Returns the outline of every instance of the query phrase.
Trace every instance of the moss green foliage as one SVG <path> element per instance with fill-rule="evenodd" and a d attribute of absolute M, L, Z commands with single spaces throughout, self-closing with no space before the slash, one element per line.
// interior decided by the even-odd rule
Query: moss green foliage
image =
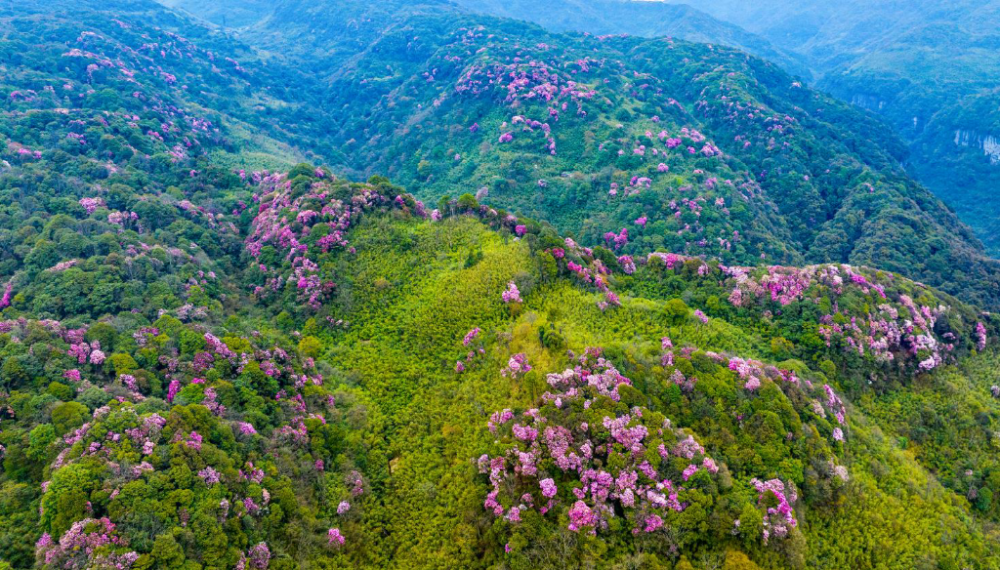
<path fill-rule="evenodd" d="M 994 396 L 998 319 L 903 273 L 931 276 L 950 290 L 982 287 L 979 262 L 939 271 L 916 249 L 894 249 L 902 227 L 933 233 L 925 242 L 978 260 L 950 218 L 932 219 L 940 207 L 891 165 L 890 155 L 838 123 L 851 111 L 788 83 L 785 75 L 733 52 L 680 43 L 551 36 L 513 22 L 488 21 L 494 32 L 472 26 L 476 19 L 417 11 L 413 29 L 388 31 L 367 20 L 334 57 L 346 58 L 361 39 L 383 42 L 374 59 L 359 58 L 333 100 L 378 96 L 366 127 L 358 107 L 325 104 L 314 124 L 303 121 L 317 91 L 281 82 L 301 75 L 255 59 L 236 43 L 151 4 L 129 2 L 83 12 L 72 20 L 46 6 L 3 11 L 0 137 L 0 545 L 0 559 L 13 568 L 615 568 L 997 568 L 998 472 L 992 454 L 1000 409 Z M 497 151 L 500 125 L 514 114 L 500 92 L 448 96 L 463 71 L 453 57 L 473 58 L 483 67 L 513 64 L 516 53 L 552 61 L 550 73 L 565 74 L 575 59 L 603 55 L 607 61 L 574 75 L 609 98 L 582 102 L 594 115 L 560 117 L 556 156 L 538 150 L 525 132 Z M 536 463 L 558 490 L 550 492 L 529 473 L 512 474 L 497 491 L 485 458 L 506 457 L 505 472 L 522 459 L 503 455 L 526 442 L 503 417 L 505 413 L 545 426 L 559 426 L 594 443 L 586 464 L 596 472 L 666 477 L 676 497 L 612 500 L 596 522 L 580 526 L 584 473 L 562 467 L 551 452 Z M 355 183 L 304 161 L 274 173 L 258 169 L 310 151 L 274 153 L 297 135 L 339 167 L 351 159 L 394 174 Z M 670 175 L 632 157 L 656 123 L 696 151 L 671 157 Z M 613 180 L 624 190 L 652 169 L 659 178 L 622 203 L 601 202 Z M 720 142 L 745 134 L 752 150 L 702 151 L 701 128 Z M 766 125 L 730 118 L 721 96 L 775 118 Z M 662 216 L 686 185 L 713 200 Z M 700 225 L 712 248 L 674 241 L 679 227 Z M 770 148 L 775 120 L 797 133 L 786 149 Z M 907 200 L 921 201 L 917 222 L 895 225 Z M 449 83 L 411 79 L 429 61 Z M 646 432 L 639 448 L 621 442 L 620 427 Z M 830 252 L 841 230 L 855 250 Z M 684 99 L 675 106 L 652 94 L 661 88 Z M 388 125 L 404 125 L 427 136 L 397 136 Z M 820 223 L 789 216 L 792 210 L 815 212 Z M 842 262 L 888 260 L 882 270 Z M 245 125 L 258 112 L 259 127 L 248 140 Z M 536 101 L 522 101 L 517 112 L 540 111 Z M 774 260 L 818 263 L 799 267 L 771 265 Z M 588 383 L 595 369 L 611 384 Z M 559 378 L 582 382 L 572 394 Z"/>
<path fill-rule="evenodd" d="M 347 236 L 353 250 L 340 248 L 312 258 L 339 276 L 336 294 L 317 314 L 297 307 L 294 283 L 280 293 L 284 300 L 228 312 L 209 311 L 203 320 L 186 323 L 166 315 L 153 322 L 139 314 L 92 324 L 81 338 L 116 351 L 102 365 L 78 364 L 59 324 L 12 324 L 0 350 L 11 420 L 3 434 L 7 525 L 28 524 L 34 533 L 5 534 L 5 558 L 31 564 L 34 541 L 42 531 L 58 538 L 83 517 L 109 517 L 141 566 L 192 561 L 202 565 L 233 564 L 259 542 L 268 544 L 272 564 L 336 564 L 421 567 L 507 564 L 562 567 L 566 561 L 684 565 L 683 559 L 769 567 L 894 567 L 982 560 L 991 555 L 983 525 L 991 517 L 988 455 L 967 457 L 978 473 L 976 502 L 968 502 L 964 479 L 934 478 L 945 469 L 938 452 L 915 453 L 900 442 L 906 431 L 883 413 L 882 394 L 850 380 L 856 372 L 901 381 L 874 361 L 856 361 L 803 342 L 791 324 L 809 318 L 797 308 L 823 299 L 795 301 L 770 327 L 760 327 L 755 305 L 725 309 L 716 280 L 701 276 L 696 264 L 670 269 L 652 263 L 610 278 L 622 305 L 600 310 L 596 293 L 567 269 L 566 257 L 553 264 L 545 231 L 517 239 L 499 222 L 463 214 L 434 223 L 392 208 L 363 215 Z M 544 375 L 573 366 L 572 355 L 597 346 L 633 383 L 621 401 L 643 406 L 693 436 L 721 466 L 720 473 L 681 493 L 685 511 L 667 523 L 668 534 L 636 537 L 624 530 L 590 536 L 569 531 L 560 516 L 534 517 L 513 526 L 482 509 L 489 483 L 476 471 L 474 459 L 492 448 L 487 416 L 500 408 L 528 409 L 548 388 Z M 843 443 L 831 437 L 834 419 L 817 415 L 807 395 L 770 378 L 754 393 L 712 353 L 773 361 L 817 387 L 826 382 L 858 394 L 862 405 L 848 409 Z M 797 528 L 786 538 L 762 543 L 755 497 L 747 487 L 751 478 L 784 480 L 798 489 Z M 476 326 L 483 352 L 459 375 L 454 360 L 466 358 L 461 337 Z M 294 370 L 268 379 L 277 348 L 302 355 Z M 499 375 L 510 354 L 524 354 L 534 370 L 516 378 Z M 934 300 L 899 278 L 887 296 L 908 293 L 966 311 L 953 299 Z M 297 417 L 293 388 L 324 417 L 325 423 Z M 926 377 L 928 382 L 954 382 L 967 377 L 949 365 Z M 661 338 L 668 336 L 679 351 L 673 364 L 662 363 Z M 343 548 L 328 547 L 324 531 L 335 526 L 348 538 Z M 524 302 L 505 304 L 500 295 L 510 281 L 517 283 Z M 229 350 L 255 356 L 234 368 L 217 339 Z M 884 393 L 919 397 L 920 387 L 906 383 Z M 302 374 L 323 376 L 322 387 L 295 380 Z M 169 403 L 171 377 L 186 383 Z M 120 366 L 139 381 L 134 391 L 126 384 Z M 980 406 L 995 407 L 982 382 Z M 675 383 L 674 370 L 693 380 L 686 388 Z M 239 422 L 251 423 L 258 434 L 240 434 Z M 353 503 L 345 515 L 335 513 L 340 499 Z M 217 471 L 220 483 L 206 482 L 206 467 Z M 362 481 L 362 495 L 351 498 L 355 476 Z M 83 379 L 62 378 L 66 369 L 79 369 Z M 843 299 L 845 314 L 861 306 Z M 149 423 L 153 413 L 165 420 L 162 427 Z M 204 384 L 187 383 L 193 374 L 207 379 Z M 712 315 L 703 324 L 692 311 Z M 39 503 L 40 511 L 15 506 Z M 204 353 L 216 355 L 205 369 Z"/>

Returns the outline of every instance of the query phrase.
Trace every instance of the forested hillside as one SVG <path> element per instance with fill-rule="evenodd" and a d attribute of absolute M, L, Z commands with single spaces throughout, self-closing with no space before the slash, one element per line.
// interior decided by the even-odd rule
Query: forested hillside
<path fill-rule="evenodd" d="M 809 89 L 774 66 L 725 48 L 661 39 L 553 35 L 530 25 L 451 12 L 444 3 L 301 3 L 285 0 L 261 23 L 242 31 L 240 37 L 265 48 L 271 66 L 308 70 L 293 93 L 285 91 L 281 98 L 297 102 L 273 109 L 281 124 L 294 126 L 296 139 L 339 170 L 361 176 L 385 173 L 424 200 L 433 201 L 464 185 L 490 204 L 545 219 L 587 244 L 600 243 L 606 234 L 627 228 L 635 235 L 634 221 L 645 218 L 653 229 L 652 244 L 634 244 L 630 254 L 662 246 L 679 253 L 720 256 L 728 262 L 768 261 L 790 263 L 833 261 L 884 267 L 992 307 L 998 294 L 996 262 L 985 257 L 981 244 L 947 207 L 908 177 L 899 164 L 906 159 L 906 148 L 880 122 Z"/>
<path fill-rule="evenodd" d="M 994 257 L 1000 250 L 1000 210 L 996 205 L 994 189 L 1000 184 L 1000 156 L 995 78 L 1000 68 L 998 57 L 1000 4 L 994 1 L 870 0 L 784 2 L 773 0 L 705 0 L 697 3 L 698 9 L 769 42 L 769 49 L 794 55 L 775 58 L 758 45 L 722 35 L 714 41 L 743 48 L 804 76 L 814 76 L 818 88 L 883 117 L 909 146 L 908 167 L 922 183 L 957 210 L 960 217 L 974 229 Z M 651 36 L 660 34 L 646 26 L 657 18 L 643 18 L 646 2 L 615 0 L 618 10 L 606 10 L 607 18 L 582 20 L 574 24 L 580 31 L 596 31 L 610 24 L 618 27 L 614 32 Z M 527 10 L 520 16 L 560 30 L 565 18 L 580 11 L 572 0 L 547 3 L 547 10 Z M 484 0 L 465 0 L 493 13 L 498 7 Z M 676 9 L 689 3 L 684 0 L 666 0 Z"/>
<path fill-rule="evenodd" d="M 437 14 L 416 7 L 388 30 L 372 23 L 362 52 L 349 37 L 312 68 L 291 66 L 316 44 L 279 58 L 152 3 L 26 3 L 1 8 L 0 73 L 0 568 L 84 569 L 503 568 L 999 568 L 1000 470 L 994 456 L 1000 425 L 999 319 L 986 311 L 994 267 L 950 212 L 898 168 L 890 138 L 867 128 L 862 116 L 795 83 L 774 67 L 733 51 L 680 42 L 553 35 L 517 22 Z"/>
<path fill-rule="evenodd" d="M 909 172 L 957 211 L 994 256 L 998 250 L 1000 212 L 994 205 L 993 190 L 998 184 L 1000 153 L 993 78 L 997 71 L 995 24 L 1000 13 L 995 2 L 923 2 L 867 1 L 749 2 L 745 0 L 714 0 L 698 3 L 697 10 L 683 0 L 660 2 L 633 0 L 603 0 L 599 1 L 555 0 L 541 4 L 527 1 L 455 0 L 463 10 L 530 21 L 553 31 L 648 37 L 669 37 L 738 48 L 775 64 L 804 81 L 883 118 L 905 141 L 908 151 L 899 155 Z M 330 8 L 320 3 L 308 8 L 293 4 L 229 5 L 199 0 L 176 0 L 170 3 L 224 26 L 247 28 L 240 33 L 272 28 L 269 17 L 304 13 L 320 14 L 309 23 L 310 32 L 325 28 Z M 282 36 L 287 30 L 281 25 L 273 30 Z M 301 39 L 311 44 L 312 34 Z"/>

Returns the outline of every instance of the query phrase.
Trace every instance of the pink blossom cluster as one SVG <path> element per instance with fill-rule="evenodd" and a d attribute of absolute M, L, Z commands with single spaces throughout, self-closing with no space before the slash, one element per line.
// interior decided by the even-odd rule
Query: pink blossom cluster
<path fill-rule="evenodd" d="M 719 470 L 716 464 L 693 439 L 672 428 L 669 422 L 643 408 L 634 408 L 627 413 L 590 412 L 595 397 L 606 396 L 618 400 L 617 387 L 631 383 L 595 350 L 590 348 L 578 361 L 579 365 L 562 373 L 549 375 L 551 390 L 542 396 L 542 403 L 553 403 L 557 412 L 542 414 L 537 407 L 516 415 L 510 410 L 499 411 L 490 418 L 490 428 L 500 440 L 501 453 L 495 456 L 483 455 L 478 461 L 480 472 L 488 476 L 492 488 L 483 506 L 496 517 L 502 517 L 512 524 L 518 524 L 524 511 L 535 510 L 542 515 L 555 512 L 565 512 L 570 531 L 595 533 L 607 527 L 608 521 L 622 513 L 629 519 L 633 533 L 652 533 L 662 528 L 668 513 L 683 511 L 685 506 L 679 498 L 685 487 L 676 481 L 691 479 L 695 472 L 703 470 L 710 476 Z M 688 467 L 674 472 L 670 458 L 684 458 Z M 652 463 L 646 450 L 651 447 L 658 452 L 658 460 Z M 593 416 L 597 426 L 586 420 Z"/>
<path fill-rule="evenodd" d="M 533 369 L 527 362 L 526 354 L 518 353 L 511 356 L 508 361 L 507 366 L 501 370 L 501 376 L 508 377 L 512 379 L 517 379 Z"/>
<path fill-rule="evenodd" d="M 56 568 L 119 568 L 125 570 L 132 567 L 139 557 L 136 552 L 128 550 L 128 541 L 118 536 L 115 524 L 106 517 L 100 519 L 88 518 L 77 521 L 55 542 L 47 532 L 36 542 L 36 558 L 41 565 Z"/>
<path fill-rule="evenodd" d="M 518 303 L 522 302 L 519 289 L 515 283 L 512 281 L 508 283 L 507 288 L 503 291 L 501 296 L 504 303 L 510 303 L 514 302 Z"/>
<path fill-rule="evenodd" d="M 80 205 L 84 207 L 84 208 L 88 214 L 92 214 L 96 209 L 100 207 L 104 207 L 105 204 L 103 199 L 98 197 L 86 197 L 79 200 Z"/>
<path fill-rule="evenodd" d="M 797 526 L 797 521 L 794 515 L 793 505 L 797 499 L 797 493 L 791 484 L 787 485 L 778 479 L 763 481 L 754 478 L 751 483 L 758 493 L 758 505 L 765 509 L 762 537 L 765 544 L 772 538 L 786 538 L 790 531 Z"/>
<path fill-rule="evenodd" d="M 101 351 L 101 346 L 99 341 L 95 340 L 91 343 L 81 341 L 80 342 L 72 344 L 67 351 L 68 355 L 76 358 L 79 364 L 84 364 L 89 361 L 92 364 L 98 366 L 102 364 L 106 357 L 103 351 Z"/>
<path fill-rule="evenodd" d="M 11 305 L 11 301 L 13 292 L 13 280 L 9 280 L 5 285 L 3 294 L 0 298 L 0 310 L 1 310 Z"/>
<path fill-rule="evenodd" d="M 324 177 L 313 183 L 309 191 L 301 195 L 293 193 L 291 181 L 285 175 L 278 173 L 262 173 L 260 177 L 255 174 L 252 182 L 259 187 L 253 199 L 260 204 L 245 243 L 246 249 L 254 259 L 259 259 L 264 246 L 272 246 L 283 255 L 283 265 L 279 267 L 268 267 L 260 263 L 255 263 L 264 280 L 263 284 L 254 286 L 253 293 L 258 296 L 264 296 L 281 290 L 292 283 L 300 299 L 313 310 L 317 310 L 337 286 L 332 276 L 324 274 L 316 260 L 318 256 L 336 248 L 354 252 L 346 237 L 347 232 L 365 212 L 378 208 L 397 208 L 409 211 L 411 202 L 399 195 L 393 200 L 379 194 L 373 186 L 356 189 L 355 194 L 347 201 L 335 197 L 331 185 L 334 181 Z M 412 201 L 413 214 L 422 217 L 427 215 L 421 202 Z M 322 235 L 313 245 L 306 244 L 307 238 L 318 233 Z"/>
<path fill-rule="evenodd" d="M 344 545 L 346 540 L 339 528 L 331 528 L 328 532 L 328 545 L 339 548 Z"/>
<path fill-rule="evenodd" d="M 613 232 L 608 232 L 604 235 L 604 239 L 607 245 L 615 250 L 619 250 L 627 244 L 628 240 L 628 229 L 623 227 L 617 235 Z"/>

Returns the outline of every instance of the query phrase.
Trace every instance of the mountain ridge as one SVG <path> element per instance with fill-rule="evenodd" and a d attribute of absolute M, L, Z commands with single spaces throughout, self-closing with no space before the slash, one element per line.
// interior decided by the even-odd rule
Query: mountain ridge
<path fill-rule="evenodd" d="M 803 88 L 774 67 L 734 51 L 679 42 L 555 35 L 509 20 L 422 15 L 380 34 L 344 67 L 358 40 L 302 68 L 149 2 L 93 2 L 36 4 L 0 14 L 0 270 L 0 568 L 242 569 L 475 567 L 488 568 L 638 567 L 671 569 L 996 567 L 999 471 L 993 452 L 1000 421 L 996 315 L 894 271 L 798 250 L 798 241 L 828 249 L 836 229 L 878 225 L 858 247 L 877 260 L 898 242 L 922 249 L 895 260 L 906 269 L 939 251 L 975 251 L 975 241 L 935 198 L 905 177 L 895 148 L 863 115 Z M 847 218 L 814 233 L 807 211 Z M 392 176 L 348 177 L 369 168 Z M 497 176 L 483 194 L 476 179 Z M 926 266 L 941 281 L 952 274 Z"/>

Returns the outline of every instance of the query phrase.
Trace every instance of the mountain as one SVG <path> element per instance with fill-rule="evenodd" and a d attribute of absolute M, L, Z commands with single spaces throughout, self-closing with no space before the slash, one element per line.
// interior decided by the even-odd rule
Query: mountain
<path fill-rule="evenodd" d="M 436 5 L 436 10 L 453 11 L 459 10 L 533 22 L 557 32 L 585 31 L 597 35 L 627 34 L 648 37 L 669 37 L 704 43 L 716 43 L 740 49 L 781 65 L 792 72 L 808 76 L 811 71 L 798 56 L 774 48 L 768 41 L 737 26 L 720 21 L 688 5 L 675 5 L 651 2 L 622 2 L 615 0 L 601 0 L 594 2 L 582 2 L 578 0 L 558 0 L 541 4 L 518 0 L 501 2 L 490 0 L 454 0 L 427 4 Z M 280 3 L 251 1 L 241 3 L 211 2 L 204 0 L 162 0 L 163 4 L 186 12 L 222 28 L 243 28 L 258 27 L 270 18 L 297 12 Z M 329 12 L 330 6 L 320 3 L 318 9 Z M 393 12 L 403 7 L 393 4 Z"/>
<path fill-rule="evenodd" d="M 811 231 L 793 218 L 773 172 L 834 160 L 830 173 L 796 172 L 806 188 L 834 189 L 825 176 L 871 184 L 871 191 L 847 195 L 882 216 L 865 247 L 888 248 L 902 218 L 949 212 L 904 175 L 873 129 L 867 139 L 841 123 L 865 117 L 792 83 L 785 74 L 736 52 L 676 42 L 558 36 L 516 22 L 437 14 L 412 4 L 390 27 L 355 21 L 370 43 L 357 55 L 355 36 L 326 52 L 310 44 L 269 54 L 150 1 L 24 2 L 3 6 L 0 78 L 0 568 L 243 568 L 837 568 L 996 567 L 997 475 L 999 319 L 949 294 L 888 270 L 825 260 L 797 266 L 775 263 L 820 254 L 798 250 Z M 495 161 L 485 172 L 525 176 L 525 161 L 546 173 L 573 166 L 573 135 L 595 149 L 607 137 L 612 175 L 593 191 L 605 196 L 614 180 L 630 205 L 536 207 L 517 185 L 474 197 L 479 166 L 460 176 L 420 165 L 438 145 L 447 164 Z M 673 251 L 673 232 L 722 232 L 739 231 L 726 249 Z M 686 211 L 664 215 L 651 206 L 671 191 Z M 561 176 L 531 174 L 532 193 L 566 183 Z M 589 235 L 585 221 L 630 231 Z M 552 107 L 548 130 L 527 122 Z M 413 135 L 388 136 L 398 115 Z M 360 152 L 341 140 L 353 124 Z M 394 178 L 344 176 L 391 169 Z M 654 147 L 668 172 L 646 162 Z M 302 52 L 329 58 L 293 65 Z M 597 174 L 598 154 L 578 171 Z M 351 98 L 368 94 L 369 116 Z M 460 52 L 451 34 L 469 38 Z"/>
<path fill-rule="evenodd" d="M 237 28 L 252 25 L 259 22 L 271 13 L 275 3 L 262 0 L 248 0 L 236 3 L 221 3 L 208 0 L 164 0 L 160 3 L 181 12 L 189 13 L 215 25 L 224 28 L 232 27 Z"/>
<path fill-rule="evenodd" d="M 677 5 L 652 2 L 623 2 L 616 0 L 583 1 L 577 0 L 559 0 L 542 4 L 521 0 L 506 1 L 486 0 L 455 0 L 458 4 L 469 11 L 533 22 L 555 32 L 586 32 L 597 35 L 629 35 L 652 38 L 659 37 L 671 37 L 693 42 L 715 44 L 736 48 L 777 64 L 793 74 L 810 77 L 810 70 L 800 56 L 776 48 L 762 37 L 748 32 L 742 28 L 714 18 L 688 4 Z"/>
<path fill-rule="evenodd" d="M 582 31 L 600 35 L 627 34 L 645 37 L 669 37 L 736 47 L 777 64 L 789 72 L 815 82 L 818 88 L 884 117 L 905 141 L 910 151 L 902 157 L 911 173 L 952 207 L 995 257 L 998 245 L 1000 211 L 991 191 L 998 184 L 1000 153 L 996 146 L 995 94 L 992 84 L 982 78 L 991 77 L 996 67 L 994 27 L 998 6 L 983 3 L 885 2 L 810 2 L 788 3 L 715 0 L 698 4 L 698 11 L 683 3 L 611 0 L 586 3 L 568 0 L 543 3 L 459 0 L 461 7 L 471 11 L 532 21 L 554 31 Z M 188 2 L 184 7 L 219 24 L 220 4 Z M 256 20 L 266 19 L 274 7 L 269 6 L 256 12 Z M 297 13 L 279 8 L 272 13 Z M 319 4 L 312 11 L 324 10 Z"/>
<path fill-rule="evenodd" d="M 1000 18 L 1000 5 L 996 2 L 867 1 L 827 2 L 816 0 L 792 3 L 768 1 L 712 0 L 699 3 L 699 9 L 765 38 L 777 48 L 801 55 L 818 78 L 817 87 L 884 117 L 910 146 L 911 155 L 906 164 L 924 184 L 955 208 L 964 221 L 974 228 L 994 256 L 998 251 L 1000 207 L 992 194 L 1000 179 L 997 148 L 997 97 L 992 80 L 998 69 L 996 24 Z"/>
<path fill-rule="evenodd" d="M 553 34 L 516 22 L 467 15 L 441 2 L 368 5 L 360 2 L 308 3 L 286 0 L 261 22 L 237 32 L 241 39 L 264 50 L 270 68 L 308 70 L 306 76 L 283 81 L 281 99 L 291 102 L 272 111 L 300 145 L 309 139 L 313 157 L 355 177 L 383 173 L 431 203 L 458 186 L 468 186 L 494 205 L 546 220 L 590 245 L 629 226 L 644 217 L 653 225 L 653 241 L 630 245 L 629 254 L 662 246 L 678 253 L 720 255 L 726 262 L 756 262 L 761 256 L 779 263 L 834 261 L 888 268 L 984 304 L 997 297 L 997 264 L 949 209 L 911 181 L 900 165 L 908 150 L 884 125 L 808 89 L 776 67 L 725 48 L 664 39 Z M 708 211 L 719 197 L 729 214 L 677 217 L 686 197 Z M 521 94 L 503 90 L 501 73 L 523 74 L 530 84 Z M 583 82 L 588 89 L 540 96 L 533 88 Z M 715 157 L 685 160 L 685 150 L 703 151 L 707 142 Z M 504 34 L 465 32 L 486 25 Z M 734 203 L 746 207 L 747 216 L 732 215 Z M 527 76 L 541 63 L 546 75 Z M 680 139 L 679 151 L 662 148 Z M 697 133 L 686 140 L 683 129 Z"/>
<path fill-rule="evenodd" d="M 993 503 L 957 498 L 970 485 L 990 497 L 986 456 L 950 490 L 845 399 L 847 393 L 869 394 L 869 376 L 904 383 L 916 369 L 930 369 L 923 382 L 957 382 L 975 403 L 996 409 L 986 386 L 946 364 L 976 349 L 976 315 L 950 298 L 889 274 L 845 267 L 742 269 L 665 255 L 632 263 L 578 247 L 535 225 L 523 232 L 489 210 L 461 210 L 437 220 L 391 186 L 333 182 L 328 172 L 302 167 L 291 173 L 247 180 L 256 207 L 237 226 L 246 237 L 240 303 L 212 304 L 193 286 L 175 309 L 157 310 L 157 303 L 96 320 L 34 321 L 21 298 L 5 310 L 2 375 L 6 391 L 3 557 L 20 568 L 36 556 L 43 567 L 242 565 L 255 568 L 312 566 L 391 567 L 600 564 L 626 563 L 657 567 L 709 559 L 752 567 L 859 566 L 871 558 L 889 567 L 989 561 L 994 555 L 976 513 L 992 511 Z M 860 317 L 887 329 L 875 339 L 839 326 Z M 99 223 L 106 209 L 74 213 L 76 223 Z M 764 312 L 777 314 L 769 332 L 758 329 Z M 830 324 L 809 320 L 836 305 Z M 863 357 L 850 344 L 856 337 L 871 351 Z M 878 411 L 895 409 L 877 399 L 864 404 Z M 905 317 L 922 323 L 904 338 Z M 988 352 L 965 362 L 995 363 Z M 924 405 L 925 421 L 945 418 Z M 288 259 L 286 247 L 305 254 Z"/>
<path fill-rule="evenodd" d="M 437 4 L 376 5 L 342 1 L 331 5 L 287 1 L 265 21 L 240 33 L 242 39 L 267 50 L 271 67 L 308 70 L 282 98 L 296 101 L 270 111 L 317 157 L 354 176 L 386 174 L 419 197 L 432 202 L 462 186 L 494 205 L 546 220 L 590 245 L 627 227 L 634 237 L 624 251 L 639 254 L 661 246 L 682 254 L 720 256 L 725 262 L 750 263 L 765 259 L 780 263 L 833 261 L 883 267 L 986 304 L 997 298 L 997 262 L 986 257 L 980 244 L 946 207 L 910 179 L 899 165 L 906 157 L 905 147 L 879 123 L 809 89 L 774 66 L 732 50 L 665 39 L 552 34 L 525 24 L 434 9 Z M 645 218 L 649 232 L 634 222 Z"/>

